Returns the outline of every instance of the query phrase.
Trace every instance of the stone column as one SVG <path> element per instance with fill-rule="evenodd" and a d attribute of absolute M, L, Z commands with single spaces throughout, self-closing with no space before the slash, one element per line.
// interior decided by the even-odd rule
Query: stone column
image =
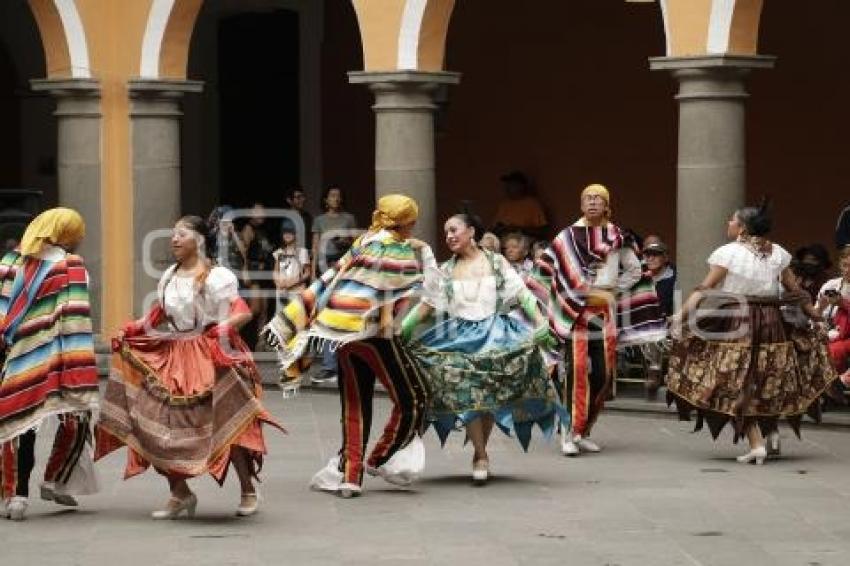
<path fill-rule="evenodd" d="M 57 152 L 57 167 L 59 204 L 79 211 L 86 221 L 86 236 L 78 252 L 84 257 L 90 276 L 90 299 L 95 334 L 100 332 L 103 293 L 102 288 L 102 240 L 101 147 L 101 103 L 99 81 L 91 79 L 40 79 L 31 81 L 31 86 L 34 91 L 50 93 L 58 103 L 56 108 L 58 147 Z"/>
<path fill-rule="evenodd" d="M 171 263 L 170 241 L 166 233 L 181 215 L 180 192 L 181 181 L 180 128 L 181 112 L 180 101 L 184 94 L 201 92 L 203 83 L 195 81 L 134 79 L 129 82 L 133 176 L 133 228 L 134 278 L 133 301 L 135 314 L 140 314 L 155 296 L 159 275 Z"/>
<path fill-rule="evenodd" d="M 670 71 L 680 84 L 676 98 L 679 104 L 679 130 L 678 147 L 676 256 L 680 287 L 686 297 L 707 273 L 706 260 L 713 250 L 726 242 L 725 221 L 733 211 L 745 204 L 746 178 L 745 102 L 748 97 L 745 80 L 751 70 L 772 67 L 776 58 L 764 56 L 698 56 L 694 57 L 666 57 L 650 59 L 650 69 Z"/>
<path fill-rule="evenodd" d="M 445 84 L 458 84 L 461 76 L 456 73 L 436 72 L 399 71 L 395 72 L 351 72 L 348 77 L 351 83 L 369 85 L 375 96 L 374 110 L 376 115 L 375 144 L 376 198 L 391 193 L 401 192 L 414 198 L 419 203 L 420 213 L 415 235 L 434 246 L 437 241 L 435 174 L 434 115 L 436 108 L 434 98 L 439 86 Z"/>

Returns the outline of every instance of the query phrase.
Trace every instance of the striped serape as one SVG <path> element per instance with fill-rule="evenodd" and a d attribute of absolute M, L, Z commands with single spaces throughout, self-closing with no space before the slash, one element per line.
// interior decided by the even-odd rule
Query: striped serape
<path fill-rule="evenodd" d="M 47 416 L 96 409 L 98 402 L 98 378 L 94 352 L 86 270 L 80 257 L 71 254 L 57 261 L 21 256 L 18 252 L 9 252 L 0 261 L 0 344 L 3 355 L 0 377 L 0 443 L 16 438 L 37 425 Z"/>
<path fill-rule="evenodd" d="M 552 331 L 563 340 L 569 339 L 577 320 L 587 306 L 591 289 L 589 283 L 594 266 L 604 262 L 608 254 L 623 248 L 624 238 L 618 227 L 610 223 L 603 227 L 568 226 L 553 241 L 541 259 L 537 260 L 533 272 L 526 280 L 527 285 L 534 293 L 548 317 Z M 645 274 L 630 290 L 617 292 L 616 300 L 617 342 L 620 347 L 662 340 L 666 335 L 666 328 L 652 280 Z"/>
<path fill-rule="evenodd" d="M 282 367 L 286 369 L 302 356 L 311 344 L 324 341 L 330 342 L 333 347 L 350 342 L 375 336 L 382 325 L 380 315 L 384 307 L 392 306 L 394 316 L 408 302 L 407 298 L 422 286 L 422 265 L 411 245 L 405 241 L 400 241 L 387 232 L 382 232 L 377 236 L 368 234 L 358 238 L 334 268 L 328 270 L 308 288 L 288 303 L 267 326 L 266 330 L 275 336 L 280 345 L 278 349 Z"/>

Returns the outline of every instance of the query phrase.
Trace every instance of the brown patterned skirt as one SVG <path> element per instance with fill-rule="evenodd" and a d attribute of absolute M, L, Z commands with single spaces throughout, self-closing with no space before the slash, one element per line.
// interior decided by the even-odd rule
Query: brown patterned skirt
<path fill-rule="evenodd" d="M 837 377 L 829 360 L 826 337 L 822 331 L 813 330 L 806 324 L 793 324 L 784 320 L 782 307 L 795 308 L 799 301 L 795 297 L 782 300 L 724 295 L 713 295 L 702 303 L 696 318 L 689 321 L 692 329 L 672 346 L 667 383 L 669 403 L 675 402 L 682 420 L 689 420 L 692 413 L 697 412 L 697 431 L 707 422 L 715 440 L 726 423 L 734 424 L 736 442 L 754 422 L 768 429 L 775 427 L 777 417 L 786 417 L 798 435 L 801 418 L 806 412 L 819 421 L 820 405 L 817 401 Z"/>
<path fill-rule="evenodd" d="M 193 477 L 209 472 L 220 484 L 224 481 L 231 458 L 231 449 L 237 446 L 246 450 L 254 467 L 254 475 L 259 472 L 266 450 L 262 425 L 283 429 L 267 412 L 262 404 L 262 387 L 250 352 L 234 333 L 229 347 L 223 349 L 218 340 L 203 336 L 165 338 L 146 336 L 127 338 L 119 343 L 113 358 L 113 368 L 103 398 L 100 421 L 96 429 L 96 460 L 126 445 L 129 451 L 125 473 L 125 479 L 142 473 L 152 464 L 161 474 L 177 479 Z"/>

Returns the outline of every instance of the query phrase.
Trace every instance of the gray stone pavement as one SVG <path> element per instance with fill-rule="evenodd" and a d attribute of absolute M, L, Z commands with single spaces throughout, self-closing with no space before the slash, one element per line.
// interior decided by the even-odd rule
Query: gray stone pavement
<path fill-rule="evenodd" d="M 494 478 L 487 487 L 473 488 L 468 480 L 471 452 L 456 434 L 441 451 L 432 432 L 426 436 L 427 464 L 424 478 L 409 490 L 394 488 L 373 477 L 366 480 L 364 497 L 348 501 L 307 490 L 308 478 L 339 448 L 338 401 L 331 392 L 305 391 L 298 399 L 284 401 L 271 389 L 266 404 L 289 428 L 289 435 L 267 433 L 270 455 L 263 471 L 263 506 L 258 516 L 240 520 L 233 516 L 239 490 L 232 477 L 222 490 L 208 477 L 192 481 L 200 500 L 196 519 L 154 523 L 147 514 L 166 499 L 165 481 L 153 473 L 122 482 L 123 453 L 114 454 L 99 464 L 103 492 L 83 499 L 79 511 L 64 511 L 34 499 L 26 523 L 0 522 L 0 556 L 3 564 L 114 566 L 391 564 L 546 565 L 716 565 L 825 566 L 850 564 L 850 430 L 807 427 L 801 443 L 783 426 L 785 458 L 761 467 L 739 465 L 733 458 L 744 450 L 726 439 L 714 444 L 707 433 L 690 434 L 691 426 L 661 415 L 613 412 L 604 413 L 593 437 L 606 448 L 603 453 L 569 460 L 559 455 L 556 442 L 536 437 L 529 454 L 524 454 L 513 439 L 494 435 L 490 455 Z M 381 397 L 374 430 L 378 430 L 388 403 Z"/>

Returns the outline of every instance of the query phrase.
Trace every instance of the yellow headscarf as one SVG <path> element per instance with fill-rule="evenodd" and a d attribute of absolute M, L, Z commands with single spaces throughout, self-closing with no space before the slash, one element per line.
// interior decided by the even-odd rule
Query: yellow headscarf
<path fill-rule="evenodd" d="M 606 213 L 606 217 L 610 217 L 611 211 L 610 192 L 604 185 L 598 184 L 590 184 L 581 193 L 582 200 L 586 196 L 597 196 L 603 199 L 606 203 L 608 210 Z"/>
<path fill-rule="evenodd" d="M 380 198 L 378 201 L 376 209 L 373 213 L 372 218 L 372 223 L 368 231 L 376 231 L 382 229 L 393 230 L 402 226 L 408 225 L 416 220 L 418 216 L 418 205 L 412 198 L 399 194 L 391 194 Z"/>
<path fill-rule="evenodd" d="M 38 215 L 28 226 L 23 235 L 20 246 L 21 254 L 27 256 L 35 256 L 39 254 L 46 243 L 53 244 L 68 249 L 75 247 L 85 237 L 85 223 L 81 215 L 73 209 L 59 207 L 47 210 Z"/>

